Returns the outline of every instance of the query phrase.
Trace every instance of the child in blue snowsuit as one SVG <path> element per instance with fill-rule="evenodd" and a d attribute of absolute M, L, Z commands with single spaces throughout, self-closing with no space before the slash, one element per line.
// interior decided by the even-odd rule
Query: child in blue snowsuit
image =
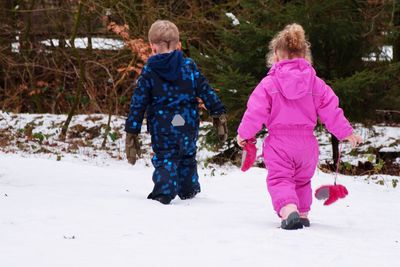
<path fill-rule="evenodd" d="M 169 21 L 159 20 L 152 25 L 149 31 L 149 40 L 154 55 L 148 59 L 137 82 L 137 86 L 132 97 L 129 116 L 126 121 L 125 129 L 127 133 L 126 146 L 127 159 L 133 165 L 140 150 L 138 137 L 145 111 L 148 126 L 151 136 L 151 142 L 154 153 L 152 160 L 155 170 L 153 174 L 154 187 L 148 198 L 168 205 L 177 194 L 181 199 L 193 198 L 201 190 L 198 178 L 196 156 L 196 144 L 199 128 L 199 119 L 198 98 L 202 99 L 207 109 L 213 118 L 214 124 L 217 128 L 220 139 L 226 139 L 227 131 L 225 109 L 217 95 L 200 72 L 192 59 L 183 57 L 183 53 L 180 51 L 179 32 L 175 24 Z"/>

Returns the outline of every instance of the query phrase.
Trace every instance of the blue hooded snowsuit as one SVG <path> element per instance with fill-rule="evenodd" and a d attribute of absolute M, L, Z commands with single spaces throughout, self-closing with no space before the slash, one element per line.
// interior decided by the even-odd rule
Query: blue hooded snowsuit
<path fill-rule="evenodd" d="M 200 72 L 192 59 L 183 57 L 182 51 L 176 50 L 170 53 L 156 55 L 149 58 L 138 79 L 136 88 L 133 95 L 130 107 L 130 112 L 125 127 L 126 132 L 135 134 L 140 133 L 144 113 L 147 113 L 147 122 L 151 137 L 152 148 L 155 154 L 151 160 L 155 168 L 153 175 L 154 189 L 148 198 L 154 198 L 158 196 L 166 196 L 172 199 L 177 195 L 184 199 L 201 191 L 198 179 L 196 156 L 196 144 L 199 128 L 199 114 L 197 97 L 201 98 L 211 115 L 219 115 L 225 113 L 225 109 L 217 95 Z"/>

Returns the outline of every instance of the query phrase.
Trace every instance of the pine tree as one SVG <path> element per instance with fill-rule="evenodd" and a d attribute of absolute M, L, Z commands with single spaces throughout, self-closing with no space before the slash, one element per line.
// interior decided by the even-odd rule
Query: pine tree
<path fill-rule="evenodd" d="M 226 16 L 222 16 L 215 23 L 217 38 L 200 49 L 194 55 L 202 70 L 220 92 L 222 99 L 228 108 L 230 136 L 231 142 L 236 135 L 236 130 L 246 107 L 247 99 L 257 84 L 267 73 L 265 58 L 268 43 L 276 33 L 289 23 L 297 22 L 303 26 L 312 46 L 313 64 L 319 76 L 326 80 L 328 84 L 335 84 L 335 80 L 342 79 L 349 77 L 367 68 L 369 63 L 364 62 L 362 58 L 378 47 L 374 37 L 382 30 L 381 25 L 387 25 L 385 8 L 390 3 L 381 3 L 379 7 L 372 6 L 366 1 L 349 1 L 345 0 L 325 1 L 310 0 L 296 1 L 255 1 L 245 0 L 240 2 L 232 1 L 220 8 L 221 15 L 227 12 L 233 13 L 239 21 L 240 25 L 232 25 L 232 19 Z M 360 117 L 352 116 L 350 101 L 346 98 L 342 98 L 341 102 L 346 112 L 352 118 L 357 119 Z M 342 85 L 340 91 L 349 90 L 345 95 L 350 94 L 361 101 L 364 96 Z M 337 159 L 337 143 L 333 145 L 335 153 L 332 158 Z M 374 24 L 372 29 L 370 14 L 374 14 Z M 375 12 L 383 12 L 376 16 Z"/>

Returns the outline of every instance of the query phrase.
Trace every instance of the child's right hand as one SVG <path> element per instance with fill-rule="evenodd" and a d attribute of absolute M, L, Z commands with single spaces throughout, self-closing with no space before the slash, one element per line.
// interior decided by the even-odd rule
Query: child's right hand
<path fill-rule="evenodd" d="M 227 118 L 225 114 L 220 114 L 222 115 L 213 116 L 212 121 L 213 119 L 213 125 L 214 127 L 217 131 L 218 137 L 221 142 L 225 142 L 226 141 L 228 137 L 228 133 Z"/>
<path fill-rule="evenodd" d="M 344 139 L 350 142 L 350 143 L 353 148 L 357 146 L 357 145 L 362 143 L 363 141 L 361 137 L 361 136 L 353 134 L 349 136 Z"/>
<path fill-rule="evenodd" d="M 243 148 L 246 144 L 247 142 L 248 141 L 242 138 L 241 138 L 238 134 L 236 138 L 237 140 L 237 144 L 241 147 Z"/>

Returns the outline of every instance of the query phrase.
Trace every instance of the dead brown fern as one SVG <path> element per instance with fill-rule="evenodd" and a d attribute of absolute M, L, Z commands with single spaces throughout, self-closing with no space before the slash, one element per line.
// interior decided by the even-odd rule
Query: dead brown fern
<path fill-rule="evenodd" d="M 140 38 L 135 39 L 131 39 L 129 32 L 129 28 L 128 24 L 120 25 L 112 21 L 108 23 L 107 28 L 108 30 L 113 32 L 122 38 L 126 47 L 132 51 L 135 56 L 130 62 L 127 66 L 122 66 L 117 69 L 121 76 L 116 82 L 113 82 L 113 86 L 112 91 L 115 92 L 118 86 L 123 82 L 130 72 L 134 72 L 134 76 L 138 77 L 141 72 L 144 65 L 147 61 L 151 54 L 151 50 L 150 45 Z M 102 144 L 103 149 L 106 144 L 107 138 L 110 132 L 111 128 L 110 126 L 111 122 L 112 113 L 112 109 L 110 107 L 107 125 L 105 131 L 104 138 Z M 111 107 L 111 104 L 108 105 Z"/>

